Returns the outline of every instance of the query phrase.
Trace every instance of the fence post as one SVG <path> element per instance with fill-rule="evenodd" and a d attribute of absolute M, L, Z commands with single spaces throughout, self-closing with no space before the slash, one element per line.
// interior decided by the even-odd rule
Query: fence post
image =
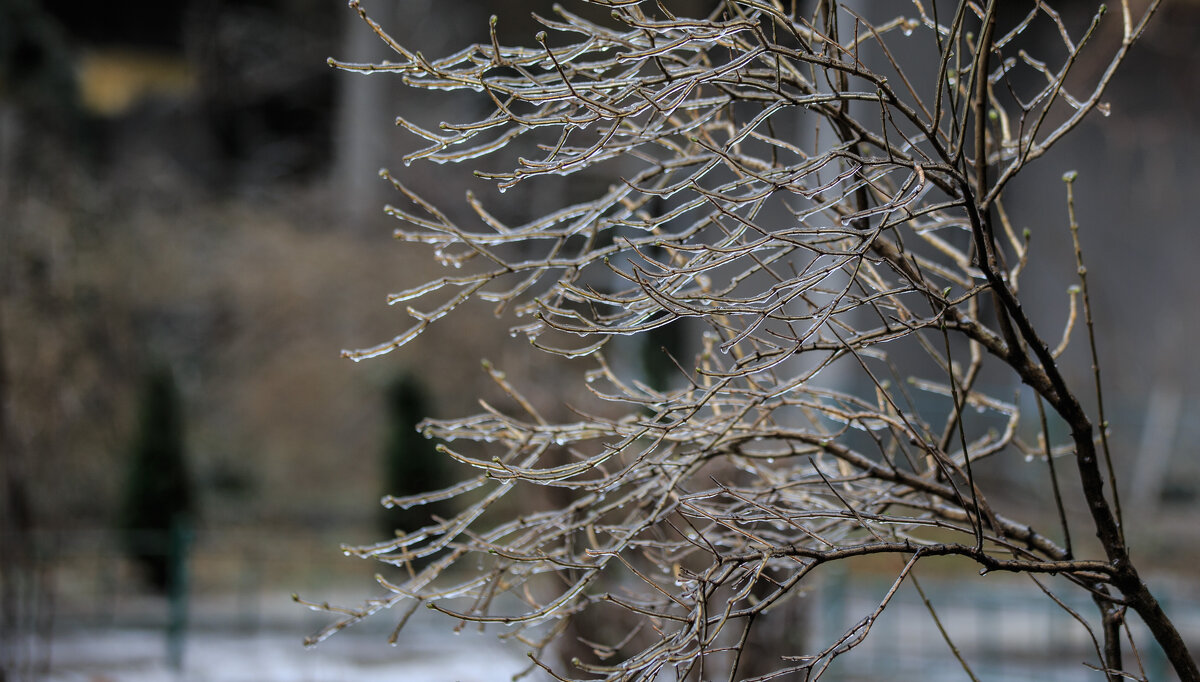
<path fill-rule="evenodd" d="M 169 536 L 169 552 L 168 593 L 169 613 L 166 633 L 168 662 L 172 669 L 177 671 L 182 670 L 188 608 L 188 556 L 194 533 L 190 523 L 186 518 L 177 515 L 172 521 Z"/>
<path fill-rule="evenodd" d="M 821 608 L 820 627 L 816 633 L 822 648 L 828 645 L 843 633 L 846 626 L 845 621 L 850 610 L 847 603 L 849 580 L 846 567 L 839 562 L 828 567 L 821 589 Z M 824 676 L 835 682 L 846 677 L 838 667 L 831 667 Z"/>

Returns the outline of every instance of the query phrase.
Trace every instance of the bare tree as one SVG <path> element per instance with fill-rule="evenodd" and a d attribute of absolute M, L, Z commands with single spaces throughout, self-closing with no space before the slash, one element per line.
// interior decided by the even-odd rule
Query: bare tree
<path fill-rule="evenodd" d="M 653 0 L 589 0 L 577 13 L 557 7 L 532 47 L 505 47 L 493 38 L 436 61 L 405 48 L 359 11 L 397 55 L 391 63 L 335 65 L 351 71 L 390 73 L 412 88 L 475 92 L 492 113 L 430 131 L 402 116 L 397 123 L 428 143 L 403 160 L 458 163 L 522 153 L 506 170 L 476 171 L 502 191 L 544 176 L 566 176 L 609 163 L 620 176 L 600 195 L 519 224 L 505 224 L 469 192 L 472 221 L 457 220 L 385 171 L 406 203 L 386 209 L 403 223 L 396 238 L 429 246 L 451 274 L 393 295 L 390 302 L 433 301 L 408 310 L 416 324 L 389 342 L 344 354 L 358 361 L 397 349 L 470 299 L 492 302 L 538 350 L 591 363 L 585 386 L 608 409 L 577 410 L 572 421 L 547 419 L 498 368 L 488 371 L 520 409 L 424 424 L 445 455 L 476 469 L 478 476 L 446 490 L 385 502 L 408 507 L 453 497 L 466 500 L 462 513 L 381 543 L 347 551 L 409 568 L 403 582 L 379 578 L 391 596 L 345 610 L 314 641 L 385 608 L 404 606 L 400 626 L 422 605 L 469 622 L 506 624 L 505 634 L 530 646 L 532 661 L 557 678 L 631 680 L 742 677 L 741 657 L 759 616 L 801 591 L 817 567 L 867 555 L 897 555 L 902 566 L 882 602 L 839 638 L 780 656 L 762 679 L 790 673 L 816 680 L 836 657 L 858 646 L 916 564 L 941 555 L 967 557 L 985 571 L 1016 572 L 1038 582 L 1058 574 L 1095 600 L 1098 626 L 1071 610 L 1093 637 L 1097 666 L 1111 679 L 1146 676 L 1121 653 L 1129 609 L 1139 616 L 1182 680 L 1200 680 L 1184 640 L 1140 576 L 1128 551 L 1107 435 L 1086 275 L 1071 192 L 1075 174 L 1064 175 L 1079 283 L 1067 293 L 1068 319 L 1048 331 L 1032 323 L 1018 286 L 1032 243 L 1008 218 L 1002 198 L 1012 179 L 1098 108 L 1106 87 L 1160 3 L 1135 13 L 1126 0 L 1109 17 L 1103 4 L 1080 32 L 1044 2 L 913 0 L 906 16 L 876 17 L 832 0 L 807 10 L 784 0 L 726 0 L 705 17 L 688 18 Z M 605 358 L 613 339 L 686 322 L 695 333 L 694 358 L 671 357 L 682 379 L 674 388 L 650 387 Z M 982 459 L 1043 460 L 1045 473 L 1031 489 L 1003 491 L 1020 505 L 1053 491 L 1059 522 L 1043 530 L 1008 515 L 976 472 Z M 587 641 L 594 656 L 556 667 L 545 652 L 575 618 L 609 618 L 621 611 L 634 623 L 609 641 Z M 1081 333 L 1094 365 L 1088 382 L 1072 386 L 1060 365 L 1069 342 Z M 1073 542 L 1062 497 L 1078 487 L 1098 543 Z M 505 514 L 501 501 L 537 487 L 558 488 L 563 504 Z M 1073 73 L 1093 35 L 1113 21 L 1120 36 L 1086 75 Z M 1032 55 L 1034 31 L 1056 36 L 1054 49 Z M 1020 383 L 1035 397 L 1028 415 L 1013 397 Z M 1060 443 L 1046 424 L 1056 415 L 1068 428 Z"/>

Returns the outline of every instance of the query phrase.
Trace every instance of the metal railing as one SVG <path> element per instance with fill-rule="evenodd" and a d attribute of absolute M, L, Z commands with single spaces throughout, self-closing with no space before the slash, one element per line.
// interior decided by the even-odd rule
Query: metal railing
<path fill-rule="evenodd" d="M 124 555 L 113 531 L 76 529 L 36 534 L 34 564 L 21 567 L 3 564 L 9 583 L 23 585 L 19 613 L 9 615 L 4 664 L 13 679 L 39 679 L 38 641 L 51 647 L 56 634 L 137 630 L 163 633 L 163 660 L 180 666 L 188 637 L 197 633 L 294 633 L 298 650 L 301 637 L 325 624 L 322 614 L 310 613 L 290 601 L 293 591 L 317 598 L 349 594 L 351 603 L 371 595 L 372 575 L 384 568 L 379 563 L 344 557 L 338 549 L 341 540 L 371 532 L 360 526 L 311 531 L 247 528 L 201 529 L 191 538 L 177 534 L 146 534 L 145 542 L 177 557 L 183 577 L 174 593 L 155 594 L 139 579 L 136 564 Z M 968 573 L 929 574 L 921 583 L 943 626 L 980 681 L 1048 679 L 1067 681 L 1100 679 L 1084 662 L 1097 663 L 1093 646 L 1083 626 L 1029 582 L 1002 576 L 973 577 Z M 900 589 L 859 647 L 834 661 L 824 679 L 851 682 L 862 680 L 969 680 L 946 643 L 917 591 L 907 584 Z M 873 610 L 891 583 L 883 574 L 844 574 L 830 571 L 799 602 L 810 650 L 828 646 Z M 1171 599 L 1164 605 L 1191 643 L 1200 643 L 1200 584 L 1163 585 Z M 1130 627 L 1135 640 L 1142 642 L 1141 663 L 1149 680 L 1167 679 L 1165 658 L 1130 614 Z M 1094 607 L 1086 594 L 1049 579 L 1059 598 L 1094 625 Z"/>

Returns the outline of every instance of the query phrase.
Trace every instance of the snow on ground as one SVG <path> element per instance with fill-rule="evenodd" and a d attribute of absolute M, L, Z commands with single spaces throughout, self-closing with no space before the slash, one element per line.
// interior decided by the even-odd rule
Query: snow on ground
<path fill-rule="evenodd" d="M 111 630 L 65 633 L 56 637 L 51 653 L 50 672 L 43 678 L 49 682 L 356 682 L 368 680 L 401 680 L 407 682 L 485 682 L 508 679 L 528 665 L 529 660 L 490 637 L 474 635 L 448 636 L 438 640 L 423 637 L 418 644 L 391 647 L 380 637 L 344 633 L 312 649 L 304 649 L 298 638 L 268 631 L 243 635 L 215 632 L 193 632 L 188 636 L 182 670 L 176 671 L 168 666 L 164 636 L 160 630 Z"/>
<path fill-rule="evenodd" d="M 390 626 L 342 631 L 313 648 L 303 647 L 303 636 L 312 632 L 304 623 L 291 625 L 274 622 L 251 631 L 207 626 L 191 628 L 187 633 L 181 671 L 169 667 L 166 636 L 161 628 L 74 628 L 60 622 L 48 650 L 40 645 L 43 661 L 48 655 L 50 671 L 41 678 L 49 682 L 361 682 L 379 680 L 410 682 L 487 682 L 507 680 L 531 663 L 521 651 L 508 646 L 491 634 L 468 629 L 455 636 L 450 622 L 413 622 L 394 647 L 386 644 Z M 525 679 L 538 680 L 537 674 Z"/>

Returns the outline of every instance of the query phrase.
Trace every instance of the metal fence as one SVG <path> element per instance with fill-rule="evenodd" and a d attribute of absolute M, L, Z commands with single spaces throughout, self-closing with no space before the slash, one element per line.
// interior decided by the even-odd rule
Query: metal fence
<path fill-rule="evenodd" d="M 993 682 L 1044 680 L 1067 682 L 1104 679 L 1103 675 L 1087 665 L 1099 665 L 1096 646 L 1076 614 L 1099 633 L 1097 610 L 1087 593 L 1062 579 L 1046 578 L 1041 580 L 1075 615 L 1062 608 L 1027 578 L 997 575 L 973 576 L 969 572 L 925 578 L 921 581 L 924 597 L 909 583 L 901 587 L 857 649 L 836 659 L 825 679 L 847 681 L 870 680 L 970 680 L 942 633 L 943 629 L 978 679 Z M 852 577 L 841 574 L 829 575 L 817 599 L 819 606 L 813 617 L 815 643 L 832 643 L 873 611 L 892 584 L 880 577 Z M 1158 594 L 1173 596 L 1163 604 L 1192 646 L 1200 645 L 1200 582 L 1160 584 Z M 1134 613 L 1128 613 L 1129 631 L 1140 647 L 1136 655 L 1127 645 L 1125 653 L 1126 666 L 1136 671 L 1140 665 L 1149 681 L 1172 680 L 1165 657 Z M 935 622 L 925 602 L 926 597 L 938 617 Z"/>
<path fill-rule="evenodd" d="M 35 562 L 22 568 L 3 561 L 9 584 L 20 577 L 21 601 L 5 603 L 4 664 L 10 680 L 40 680 L 51 668 L 50 654 L 56 638 L 79 642 L 79 633 L 158 632 L 162 635 L 161 659 L 179 664 L 188 638 L 219 631 L 222 635 L 285 634 L 291 655 L 301 656 L 300 639 L 326 622 L 323 615 L 306 611 L 290 600 L 293 592 L 320 599 L 342 595 L 351 603 L 373 595 L 372 575 L 382 568 L 378 563 L 344 557 L 338 549 L 341 540 L 361 540 L 364 528 L 326 528 L 316 532 L 245 527 L 200 531 L 187 549 L 187 589 L 175 597 L 148 592 L 110 531 L 61 531 L 37 535 Z M 979 679 L 994 682 L 1024 680 L 1095 680 L 1103 677 L 1083 664 L 1098 660 L 1085 628 L 1029 581 L 1000 575 L 975 576 L 969 570 L 925 574 L 921 584 L 943 627 Z M 969 680 L 950 650 L 919 593 L 907 583 L 896 594 L 860 646 L 835 661 L 823 679 L 847 682 L 863 680 Z M 804 620 L 808 649 L 827 647 L 873 611 L 891 584 L 886 574 L 872 571 L 851 574 L 830 571 L 821 575 L 806 595 L 793 602 Z M 1158 585 L 1169 600 L 1164 605 L 1190 642 L 1200 647 L 1200 581 Z M 1129 628 L 1141 647 L 1141 664 L 1149 680 L 1170 679 L 1164 658 L 1131 613 Z M 1047 585 L 1068 606 L 1095 626 L 1094 607 L 1086 594 L 1059 579 L 1047 578 Z M 380 648 L 392 623 L 384 616 L 365 628 Z M 179 538 L 146 538 L 170 552 Z M 440 636 L 433 627 L 421 637 Z"/>
<path fill-rule="evenodd" d="M 351 593 L 355 585 L 365 597 L 380 566 L 342 555 L 340 541 L 365 539 L 362 524 L 347 527 L 329 526 L 318 530 L 241 527 L 207 528 L 194 533 L 145 532 L 136 539 L 140 550 L 173 558 L 179 573 L 163 593 L 149 588 L 136 562 L 126 556 L 117 532 L 109 529 L 64 529 L 36 532 L 22 539 L 23 556 L 0 556 L 0 573 L 5 590 L 0 605 L 0 662 L 5 682 L 42 679 L 52 667 L 57 640 L 74 640 L 80 632 L 110 633 L 116 631 L 161 632 L 161 655 L 170 667 L 179 668 L 189 634 L 210 631 L 238 634 L 287 631 L 298 646 L 304 635 L 319 628 L 326 620 L 292 602 L 292 592 L 319 597 Z"/>

